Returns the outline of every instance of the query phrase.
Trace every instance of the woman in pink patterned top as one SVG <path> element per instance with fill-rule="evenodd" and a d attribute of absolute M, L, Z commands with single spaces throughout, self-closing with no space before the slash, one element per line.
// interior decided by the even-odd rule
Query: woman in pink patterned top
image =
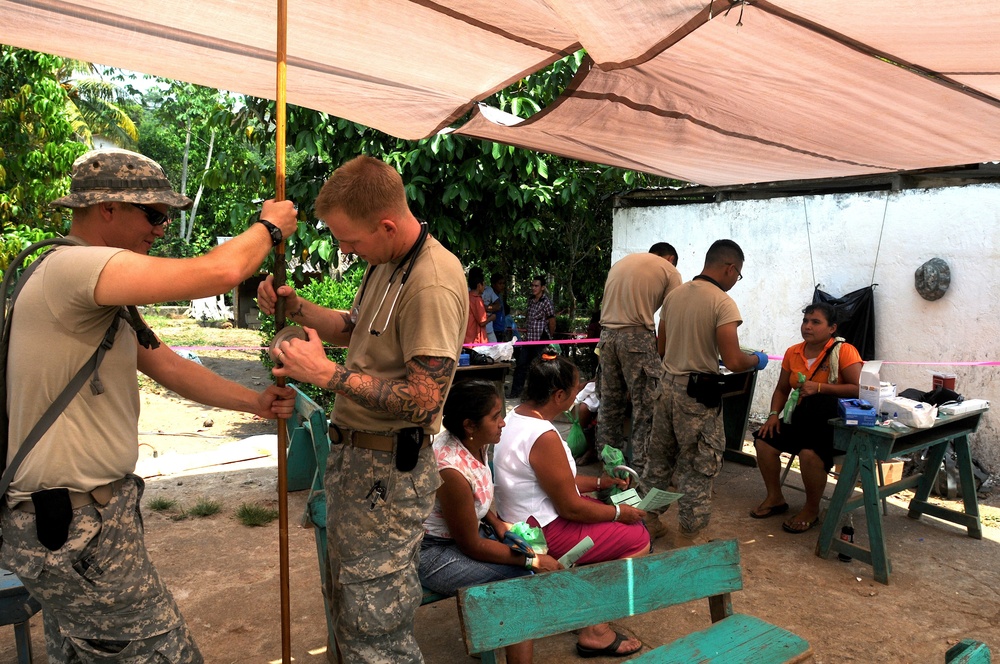
<path fill-rule="evenodd" d="M 442 413 L 444 431 L 435 438 L 433 447 L 442 481 L 431 515 L 424 522 L 425 534 L 421 545 L 418 572 L 422 586 L 440 594 L 453 596 L 460 588 L 562 567 L 553 557 L 507 545 L 509 525 L 501 521 L 492 507 L 494 488 L 491 471 L 486 461 L 486 447 L 498 443 L 504 423 L 503 404 L 492 382 L 478 380 L 453 384 Z M 513 664 L 530 663 L 532 659 L 532 641 L 511 645 L 506 649 L 507 661 Z"/>

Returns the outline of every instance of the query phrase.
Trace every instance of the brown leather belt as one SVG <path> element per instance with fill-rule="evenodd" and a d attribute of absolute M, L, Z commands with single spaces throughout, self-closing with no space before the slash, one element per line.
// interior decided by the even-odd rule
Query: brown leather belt
<path fill-rule="evenodd" d="M 347 444 L 358 448 L 393 453 L 396 435 L 392 432 L 381 434 L 365 432 L 344 428 L 331 424 L 329 428 L 329 433 L 331 444 Z"/>
<path fill-rule="evenodd" d="M 111 499 L 121 488 L 125 481 L 125 477 L 113 482 L 99 486 L 89 492 L 69 491 L 69 496 L 72 509 L 77 509 L 96 502 L 102 506 L 107 504 Z M 31 513 L 35 513 L 35 508 L 33 502 L 29 501 L 23 501 L 14 506 L 13 509 Z"/>

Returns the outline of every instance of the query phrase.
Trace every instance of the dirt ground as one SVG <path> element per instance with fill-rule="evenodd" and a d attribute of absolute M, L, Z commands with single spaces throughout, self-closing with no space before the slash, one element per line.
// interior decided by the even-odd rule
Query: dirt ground
<path fill-rule="evenodd" d="M 735 611 L 751 614 L 795 632 L 811 643 L 815 662 L 941 662 L 948 647 L 964 637 L 980 639 L 1000 653 L 1000 514 L 995 495 L 982 500 L 986 538 L 978 542 L 965 536 L 963 529 L 926 517 L 917 522 L 906 517 L 904 500 L 891 497 L 885 527 L 892 569 L 890 586 L 874 582 L 870 567 L 856 561 L 823 560 L 813 555 L 819 528 L 800 536 L 782 532 L 778 518 L 757 522 L 746 515 L 762 496 L 759 474 L 752 468 L 728 462 L 717 482 L 711 536 L 739 540 L 745 589 L 732 595 Z M 139 473 L 147 480 L 144 508 L 147 544 L 160 573 L 172 591 L 209 663 L 275 662 L 281 659 L 278 521 L 262 527 L 244 527 L 234 515 L 241 503 L 252 503 L 278 509 L 273 422 L 192 404 L 143 380 Z M 313 531 L 301 526 L 307 491 L 288 494 L 291 652 L 296 662 L 325 662 L 326 632 Z M 429 663 L 473 662 L 464 651 L 454 599 L 419 608 L 415 633 Z M 707 600 L 624 620 L 617 624 L 653 648 L 709 624 Z M 253 350 L 193 350 L 214 371 L 258 389 L 269 381 Z M 257 344 L 256 335 L 240 330 L 196 330 L 193 336 L 173 336 L 154 325 L 165 339 L 198 347 L 209 343 L 243 347 Z M 572 633 L 538 642 L 535 662 L 577 662 Z M 223 508 L 213 516 L 178 518 L 179 513 L 205 499 L 219 502 Z M 13 630 L 6 626 L 0 634 L 0 663 L 15 662 Z M 41 616 L 36 614 L 31 623 L 36 662 L 45 660 Z M 177 507 L 159 513 L 150 508 L 151 499 L 177 500 Z M 802 495 L 790 490 L 786 495 L 795 509 Z M 864 532 L 864 520 L 856 513 L 854 525 L 859 534 Z M 596 472 L 597 466 L 587 466 L 582 472 Z"/>

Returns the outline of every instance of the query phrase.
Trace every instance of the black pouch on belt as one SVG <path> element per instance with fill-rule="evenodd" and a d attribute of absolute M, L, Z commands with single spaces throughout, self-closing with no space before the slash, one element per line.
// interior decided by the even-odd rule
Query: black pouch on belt
<path fill-rule="evenodd" d="M 396 469 L 402 472 L 410 472 L 416 465 L 423 442 L 424 430 L 420 427 L 410 427 L 398 431 L 396 435 Z"/>
<path fill-rule="evenodd" d="M 695 400 L 708 408 L 716 408 L 721 406 L 721 396 L 724 390 L 724 378 L 721 374 L 699 373 L 691 373 L 689 377 L 686 393 Z"/>
<path fill-rule="evenodd" d="M 33 492 L 31 497 L 35 512 L 36 532 L 39 542 L 51 551 L 57 551 L 64 545 L 68 537 L 68 531 L 73 515 L 72 507 L 68 489 L 64 488 L 58 488 Z"/>

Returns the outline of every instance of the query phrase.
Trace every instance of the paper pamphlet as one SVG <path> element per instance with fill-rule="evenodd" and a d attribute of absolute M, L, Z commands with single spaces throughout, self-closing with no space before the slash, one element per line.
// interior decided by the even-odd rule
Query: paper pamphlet
<path fill-rule="evenodd" d="M 610 498 L 613 504 L 621 504 L 623 503 L 628 505 L 635 506 L 640 500 L 638 495 L 636 489 L 632 488 L 614 495 L 610 496 Z"/>
<path fill-rule="evenodd" d="M 565 554 L 557 560 L 565 568 L 569 568 L 595 545 L 591 537 L 587 536 Z"/>
<path fill-rule="evenodd" d="M 665 491 L 655 488 L 653 488 L 647 493 L 646 497 L 640 500 L 638 494 L 634 488 L 633 488 L 610 497 L 614 504 L 621 504 L 623 503 L 644 511 L 653 510 L 657 510 L 667 506 L 679 499 L 684 494 Z"/>

